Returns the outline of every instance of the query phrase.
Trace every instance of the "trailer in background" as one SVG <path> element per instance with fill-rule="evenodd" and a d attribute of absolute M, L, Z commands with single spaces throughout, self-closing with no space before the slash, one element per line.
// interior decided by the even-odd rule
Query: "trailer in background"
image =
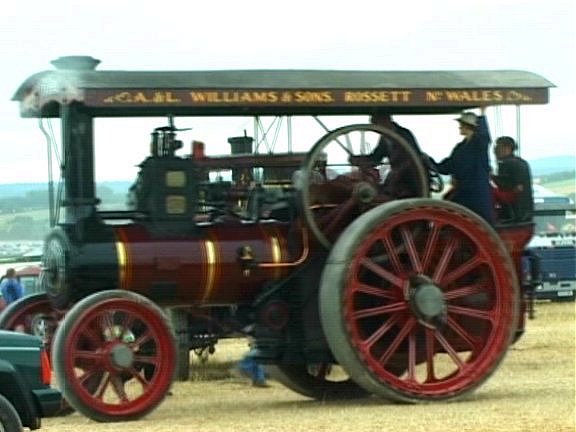
<path fill-rule="evenodd" d="M 529 245 L 529 250 L 539 259 L 541 283 L 537 286 L 534 294 L 537 299 L 544 299 L 573 301 L 576 297 L 576 207 L 573 201 L 566 197 L 557 195 L 543 196 L 535 195 L 535 234 Z"/>

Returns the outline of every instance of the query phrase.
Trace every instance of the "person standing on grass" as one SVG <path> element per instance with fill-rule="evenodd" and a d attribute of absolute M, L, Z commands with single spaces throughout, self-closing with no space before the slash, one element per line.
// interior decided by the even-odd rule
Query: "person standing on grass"
<path fill-rule="evenodd" d="M 8 305 L 16 301 L 24 296 L 24 288 L 17 278 L 16 273 L 14 268 L 9 268 L 6 272 L 5 276 L 0 284 L 0 291 L 5 302 L 7 306 Z"/>

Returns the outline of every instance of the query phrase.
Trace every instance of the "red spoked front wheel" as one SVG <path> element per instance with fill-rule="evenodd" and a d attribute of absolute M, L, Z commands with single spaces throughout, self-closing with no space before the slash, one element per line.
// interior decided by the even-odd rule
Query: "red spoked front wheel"
<path fill-rule="evenodd" d="M 87 297 L 75 305 L 62 321 L 55 336 L 53 350 L 53 364 L 57 380 L 67 400 L 75 409 L 94 420 L 103 422 L 133 420 L 140 418 L 150 412 L 163 400 L 172 383 L 176 359 L 175 339 L 169 323 L 161 310 L 149 300 L 135 293 L 124 291 L 105 291 Z"/>
<path fill-rule="evenodd" d="M 518 284 L 510 257 L 494 230 L 477 215 L 453 203 L 428 199 L 409 199 L 384 204 L 364 214 L 351 224 L 334 245 L 323 273 L 320 294 L 322 324 L 334 356 L 356 382 L 372 393 L 398 401 L 411 402 L 449 399 L 464 395 L 476 388 L 492 374 L 506 353 L 517 325 L 519 305 Z"/>

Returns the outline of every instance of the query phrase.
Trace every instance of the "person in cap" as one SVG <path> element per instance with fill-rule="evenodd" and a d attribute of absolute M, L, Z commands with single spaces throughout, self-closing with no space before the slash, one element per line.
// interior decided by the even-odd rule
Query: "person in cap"
<path fill-rule="evenodd" d="M 484 113 L 486 108 L 482 107 L 480 117 L 471 112 L 464 112 L 457 120 L 460 133 L 464 138 L 461 142 L 457 143 L 449 156 L 438 163 L 432 160 L 439 173 L 452 176 L 452 189 L 447 199 L 462 205 L 477 213 L 490 223 L 494 223 L 494 210 L 490 180 L 490 164 L 488 150 L 491 140 L 487 122 Z"/>
<path fill-rule="evenodd" d="M 496 139 L 496 144 L 494 150 L 498 165 L 497 174 L 492 176 L 492 180 L 495 185 L 493 191 L 496 203 L 498 222 L 505 223 L 515 223 L 528 222 L 532 220 L 534 207 L 533 200 L 532 179 L 530 167 L 526 161 L 515 154 L 517 149 L 517 145 L 514 139 L 508 136 L 502 136 Z"/>

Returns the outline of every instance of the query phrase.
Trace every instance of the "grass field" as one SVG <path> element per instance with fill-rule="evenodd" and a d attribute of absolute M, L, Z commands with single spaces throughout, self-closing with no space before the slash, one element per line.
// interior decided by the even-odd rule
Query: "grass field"
<path fill-rule="evenodd" d="M 510 350 L 502 365 L 488 381 L 473 394 L 458 402 L 421 405 L 409 405 L 395 404 L 375 398 L 357 401 L 339 402 L 323 402 L 306 399 L 274 382 L 269 389 L 254 388 L 240 379 L 231 377 L 226 371 L 246 350 L 246 342 L 241 340 L 219 342 L 216 354 L 204 365 L 193 359 L 194 370 L 191 381 L 173 385 L 173 396 L 168 396 L 161 406 L 142 420 L 119 424 L 96 423 L 76 413 L 66 417 L 45 419 L 41 430 L 45 432 L 69 432 L 83 430 L 94 432 L 167 432 L 186 431 L 203 432 L 308 431 L 353 432 L 377 431 L 436 432 L 466 431 L 477 432 L 572 432 L 576 431 L 575 414 L 575 303 L 553 303 L 543 302 L 537 304 L 536 319 L 528 322 L 528 332 Z"/>
<path fill-rule="evenodd" d="M 567 179 L 564 180 L 543 184 L 543 186 L 557 193 L 565 195 L 569 195 L 574 196 L 576 189 L 576 179 Z"/>

